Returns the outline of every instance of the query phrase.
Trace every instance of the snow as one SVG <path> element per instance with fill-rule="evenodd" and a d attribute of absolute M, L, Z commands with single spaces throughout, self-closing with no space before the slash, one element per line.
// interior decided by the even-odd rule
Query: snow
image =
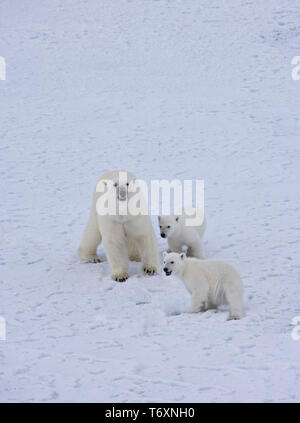
<path fill-rule="evenodd" d="M 299 129 L 300 81 L 291 80 L 291 58 L 299 54 L 300 32 L 300 13 L 298 0 L 283 0 L 279 2 L 166 0 L 154 1 L 40 0 L 38 4 L 27 0 L 2 0 L 0 6 L 0 54 L 6 60 L 6 81 L 0 81 L 1 178 L 0 315 L 6 319 L 6 341 L 0 341 L 0 398 L 1 402 L 28 401 L 125 401 L 223 402 L 228 401 L 300 401 L 300 342 L 292 339 L 292 318 L 300 315 L 299 286 L 300 203 L 299 188 Z M 88 216 L 94 184 L 103 173 L 124 167 L 143 179 L 205 179 L 205 208 L 208 225 L 204 244 L 207 257 L 229 260 L 239 270 L 245 285 L 245 317 L 239 321 L 226 322 L 227 310 L 193 315 L 187 314 L 190 298 L 182 283 L 173 276 L 143 277 L 138 263 L 130 264 L 131 278 L 123 285 L 109 279 L 109 269 L 103 249 L 99 249 L 101 264 L 80 264 L 76 251 Z M 165 240 L 159 239 L 160 253 L 166 248 Z M 153 223 L 158 237 L 157 221 L 153 216 Z"/>

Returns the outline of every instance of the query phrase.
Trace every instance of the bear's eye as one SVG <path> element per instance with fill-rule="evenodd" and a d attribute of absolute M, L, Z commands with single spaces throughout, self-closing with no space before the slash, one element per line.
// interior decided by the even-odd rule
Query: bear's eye
<path fill-rule="evenodd" d="M 159 227 L 162 228 L 162 226 Z"/>
<path fill-rule="evenodd" d="M 170 264 L 174 264 L 174 261 L 171 261 Z"/>
<path fill-rule="evenodd" d="M 170 228 L 170 226 L 167 226 L 167 228 Z"/>
<path fill-rule="evenodd" d="M 126 186 L 129 186 L 129 183 L 127 181 Z"/>
<path fill-rule="evenodd" d="M 118 185 L 116 181 L 114 184 L 114 187 L 118 187 L 116 186 Z"/>

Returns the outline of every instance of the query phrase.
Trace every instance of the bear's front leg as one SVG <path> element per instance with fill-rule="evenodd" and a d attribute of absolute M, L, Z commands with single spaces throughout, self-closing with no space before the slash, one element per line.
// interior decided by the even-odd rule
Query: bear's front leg
<path fill-rule="evenodd" d="M 208 310 L 209 306 L 207 295 L 204 294 L 206 293 L 201 293 L 197 291 L 194 291 L 192 294 L 192 303 L 190 309 L 187 311 L 190 313 L 194 313 L 203 312 Z"/>
<path fill-rule="evenodd" d="M 157 273 L 159 269 L 159 257 L 158 252 L 157 241 L 152 225 L 151 221 L 148 215 L 139 215 L 131 218 L 124 224 L 125 228 L 126 236 L 133 241 L 134 241 L 139 252 L 141 257 L 142 265 L 143 272 L 148 275 L 153 275 Z"/>
<path fill-rule="evenodd" d="M 105 223 L 102 222 L 101 229 L 103 244 L 111 270 L 111 278 L 118 282 L 125 282 L 129 278 L 128 267 L 128 251 L 127 244 L 122 224 L 114 221 L 110 221 L 110 219 L 105 219 Z"/>
<path fill-rule="evenodd" d="M 136 239 L 137 244 L 142 257 L 142 268 L 144 273 L 148 275 L 153 275 L 157 273 L 159 268 L 158 249 L 157 250 L 156 240 L 152 239 L 152 235 L 143 235 Z"/>

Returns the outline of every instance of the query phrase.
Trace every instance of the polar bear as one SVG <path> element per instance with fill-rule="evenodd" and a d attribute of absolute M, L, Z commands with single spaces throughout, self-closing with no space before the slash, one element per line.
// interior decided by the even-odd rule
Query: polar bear
<path fill-rule="evenodd" d="M 84 231 L 80 246 L 78 252 L 80 259 L 85 262 L 101 262 L 96 252 L 101 240 L 111 269 L 111 276 L 115 281 L 124 282 L 129 277 L 128 270 L 128 260 L 137 261 L 142 261 L 143 270 L 145 274 L 152 275 L 158 271 L 159 267 L 159 259 L 157 242 L 151 221 L 147 210 L 145 215 L 141 213 L 136 215 L 130 212 L 129 204 L 134 194 L 133 186 L 138 187 L 136 179 L 132 173 L 125 171 L 112 171 L 102 176 L 98 182 L 94 191 L 91 210 L 89 219 Z"/>
<path fill-rule="evenodd" d="M 158 216 L 161 237 L 168 239 L 168 248 L 167 252 L 175 252 L 179 253 L 182 252 L 182 247 L 187 245 L 187 255 L 191 257 L 196 257 L 204 260 L 204 254 L 202 244 L 202 240 L 206 227 L 206 220 L 202 213 L 198 209 L 197 212 L 202 218 L 202 224 L 195 226 L 187 226 L 187 220 L 191 219 L 183 208 L 182 215 Z M 192 207 L 189 208 L 196 213 L 196 209 Z"/>
<path fill-rule="evenodd" d="M 192 304 L 189 313 L 195 313 L 207 310 L 211 308 L 216 308 L 220 305 L 224 304 L 228 304 L 230 309 L 228 320 L 235 320 L 240 319 L 243 315 L 243 285 L 240 277 L 236 270 L 229 264 L 220 260 L 201 260 L 194 258 L 187 258 L 185 253 L 170 253 L 164 252 L 163 257 L 163 270 L 168 277 L 173 273 L 179 277 L 183 281 L 185 286 L 192 296 Z"/>

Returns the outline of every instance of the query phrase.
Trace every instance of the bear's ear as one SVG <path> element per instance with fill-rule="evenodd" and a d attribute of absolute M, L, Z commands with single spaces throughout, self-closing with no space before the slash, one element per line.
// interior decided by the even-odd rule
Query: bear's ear
<path fill-rule="evenodd" d="M 181 253 L 180 256 L 181 260 L 184 260 L 186 257 L 186 253 Z"/>
<path fill-rule="evenodd" d="M 128 181 L 129 185 L 135 188 L 136 188 L 138 187 L 136 178 L 134 178 Z"/>
<path fill-rule="evenodd" d="M 167 254 L 167 252 L 165 250 L 163 253 L 163 258 L 165 258 Z"/>
<path fill-rule="evenodd" d="M 160 221 L 161 220 L 161 216 L 158 216 L 158 220 Z"/>
<path fill-rule="evenodd" d="M 100 179 L 96 186 L 96 191 L 97 193 L 101 192 L 100 193 L 104 192 L 106 187 L 107 187 L 107 183 L 106 180 L 104 180 Z"/>

